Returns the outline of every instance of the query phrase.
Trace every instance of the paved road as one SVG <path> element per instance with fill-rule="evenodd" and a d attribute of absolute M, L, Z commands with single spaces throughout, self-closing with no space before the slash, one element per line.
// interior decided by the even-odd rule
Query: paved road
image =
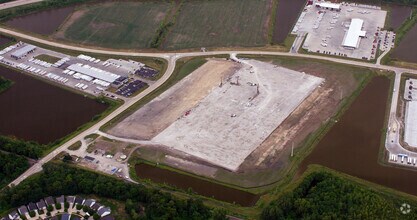
<path fill-rule="evenodd" d="M 5 9 L 19 6 L 27 4 L 30 4 L 43 1 L 45 0 L 17 0 L 15 1 L 9 2 L 0 4 L 0 10 L 4 10 Z"/>
<path fill-rule="evenodd" d="M 27 177 L 42 170 L 42 165 L 53 159 L 56 155 L 65 150 L 75 142 L 82 139 L 89 134 L 98 132 L 99 128 L 121 113 L 135 103 L 164 83 L 172 74 L 175 68 L 176 61 L 181 58 L 206 55 L 233 54 L 269 55 L 283 56 L 316 59 L 351 65 L 393 71 L 397 73 L 397 77 L 399 77 L 398 73 L 406 72 L 414 74 L 417 74 L 417 70 L 381 65 L 365 62 L 341 59 L 334 57 L 321 56 L 317 55 L 280 52 L 260 51 L 255 51 L 251 50 L 247 51 L 222 51 L 200 52 L 172 53 L 147 53 L 123 51 L 87 48 L 55 42 L 53 42 L 4 28 L 0 28 L 0 33 L 6 34 L 23 39 L 32 41 L 54 47 L 78 51 L 109 55 L 137 56 L 148 57 L 155 57 L 162 58 L 168 61 L 168 67 L 165 74 L 157 82 L 135 97 L 126 101 L 124 104 L 92 127 L 81 133 L 56 149 L 51 153 L 38 161 L 38 163 L 33 166 L 10 184 L 17 185 Z"/>

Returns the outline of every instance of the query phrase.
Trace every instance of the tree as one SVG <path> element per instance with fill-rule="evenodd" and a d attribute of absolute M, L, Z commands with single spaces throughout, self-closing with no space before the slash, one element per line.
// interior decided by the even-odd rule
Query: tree
<path fill-rule="evenodd" d="M 57 210 L 58 208 L 58 210 L 62 208 L 62 207 L 61 203 L 56 203 L 55 206 Z"/>
<path fill-rule="evenodd" d="M 51 205 L 50 204 L 47 208 L 48 211 L 51 212 L 54 210 L 53 206 Z"/>
<path fill-rule="evenodd" d="M 80 204 L 77 204 L 76 207 L 77 210 L 80 210 L 84 207 Z"/>
<path fill-rule="evenodd" d="M 100 217 L 96 212 L 93 216 L 93 219 L 95 220 L 99 220 L 100 218 Z"/>
<path fill-rule="evenodd" d="M 36 212 L 34 211 L 30 211 L 29 214 L 29 216 L 33 218 L 34 217 L 36 216 Z"/>

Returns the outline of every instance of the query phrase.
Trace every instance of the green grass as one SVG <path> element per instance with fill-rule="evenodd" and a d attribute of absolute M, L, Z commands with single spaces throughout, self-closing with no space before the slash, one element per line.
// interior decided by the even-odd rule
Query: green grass
<path fill-rule="evenodd" d="M 1 93 L 8 89 L 12 86 L 13 82 L 13 81 L 7 79 L 1 76 L 0 77 L 0 93 Z"/>
<path fill-rule="evenodd" d="M 268 42 L 268 35 L 269 21 L 267 20 L 269 9 L 269 0 L 232 0 L 224 1 L 220 0 L 204 1 L 185 1 L 177 18 L 174 26 L 168 36 L 164 45 L 164 49 L 172 50 L 205 47 L 219 47 L 242 46 L 265 46 Z"/>
<path fill-rule="evenodd" d="M 39 55 L 35 57 L 34 58 L 39 60 L 47 62 L 53 64 L 62 59 L 60 58 L 44 54 L 40 54 L 42 55 Z"/>
<path fill-rule="evenodd" d="M 146 1 L 142 2 L 127 2 L 119 3 L 117 2 L 93 5 L 86 8 L 80 8 L 88 11 L 73 23 L 65 31 L 65 38 L 79 43 L 111 48 L 149 48 L 152 40 L 161 22 L 164 20 L 165 16 L 169 11 L 173 4 L 166 1 Z"/>
<path fill-rule="evenodd" d="M 69 147 L 68 146 L 68 150 L 75 151 L 79 149 L 80 149 L 80 148 L 82 145 L 81 141 L 77 141 L 77 142 L 73 144 Z"/>

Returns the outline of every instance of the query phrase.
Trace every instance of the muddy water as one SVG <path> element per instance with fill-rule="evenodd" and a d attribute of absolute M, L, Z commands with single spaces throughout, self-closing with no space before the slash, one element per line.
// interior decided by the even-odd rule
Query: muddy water
<path fill-rule="evenodd" d="M 0 135 L 6 135 L 13 136 L 27 140 L 33 140 L 45 144 L 56 140 L 65 136 L 74 131 L 83 124 L 91 120 L 93 116 L 98 114 L 105 110 L 107 106 L 85 97 L 51 85 L 18 72 L 0 66 L 0 75 L 15 82 L 12 87 L 0 94 Z"/>
<path fill-rule="evenodd" d="M 390 19 L 389 23 L 391 24 L 389 26 L 396 30 L 400 27 L 407 18 L 409 18 L 410 14 L 412 11 L 412 7 L 409 6 L 393 5 L 388 6 L 390 7 L 391 14 L 389 19 Z"/>
<path fill-rule="evenodd" d="M 291 31 L 293 26 L 297 20 L 300 13 L 304 6 L 305 6 L 306 0 L 280 0 L 278 3 L 277 13 L 276 13 L 274 30 L 273 35 L 273 43 L 283 43 L 287 36 Z"/>
<path fill-rule="evenodd" d="M 259 198 L 259 196 L 246 192 L 227 187 L 217 184 L 196 178 L 174 172 L 146 164 L 139 164 L 135 166 L 136 173 L 140 178 L 149 179 L 155 182 L 160 183 L 166 183 L 182 189 L 187 190 L 190 188 L 195 192 L 204 196 L 208 197 L 212 197 L 218 200 L 233 203 L 233 202 L 242 206 L 253 206 Z"/>
<path fill-rule="evenodd" d="M 302 163 L 299 173 L 303 172 L 309 164 L 319 164 L 344 173 L 375 183 L 399 190 L 410 194 L 417 195 L 417 172 L 401 169 L 383 166 L 377 163 L 380 146 L 381 136 L 381 130 L 383 127 L 389 87 L 391 82 L 386 78 L 380 77 L 373 79 L 343 116 L 314 149 L 313 151 Z"/>
<path fill-rule="evenodd" d="M 417 36 L 417 24 L 410 30 L 409 30 L 400 43 L 394 50 L 392 54 L 392 58 L 398 59 L 402 61 L 411 62 L 416 62 L 417 64 L 417 40 L 416 42 Z"/>
<path fill-rule="evenodd" d="M 56 9 L 51 9 L 17 17 L 5 22 L 5 24 L 14 28 L 21 29 L 21 30 L 35 33 L 40 34 L 47 35 L 51 34 L 56 31 L 59 27 L 72 12 L 74 10 L 74 6 L 65 7 Z"/>

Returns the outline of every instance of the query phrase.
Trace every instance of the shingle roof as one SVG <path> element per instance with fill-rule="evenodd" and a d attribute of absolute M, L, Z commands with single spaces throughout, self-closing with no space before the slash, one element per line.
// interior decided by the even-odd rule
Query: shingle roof
<path fill-rule="evenodd" d="M 54 199 L 50 196 L 44 199 L 44 200 L 47 206 L 55 204 Z"/>
<path fill-rule="evenodd" d="M 38 209 L 35 203 L 32 202 L 27 205 L 29 206 L 27 206 L 29 211 L 33 211 Z"/>
<path fill-rule="evenodd" d="M 107 207 L 104 207 L 100 208 L 97 212 L 98 215 L 102 217 L 111 213 L 111 209 Z"/>
<path fill-rule="evenodd" d="M 37 207 L 40 209 L 45 209 L 46 208 L 46 204 L 44 200 L 42 198 L 40 201 L 36 203 Z"/>
<path fill-rule="evenodd" d="M 75 199 L 75 197 L 73 196 L 67 196 L 66 199 L 67 202 L 70 203 L 74 203 Z"/>
<path fill-rule="evenodd" d="M 62 194 L 62 196 L 56 198 L 57 203 L 61 203 L 61 204 L 65 202 L 65 198 Z"/>
<path fill-rule="evenodd" d="M 18 208 L 18 212 L 22 215 L 26 215 L 24 214 L 28 213 L 28 210 L 26 206 L 22 206 Z"/>
<path fill-rule="evenodd" d="M 75 204 L 79 204 L 83 205 L 85 200 L 83 199 L 85 198 L 79 197 L 77 196 L 75 200 Z"/>
<path fill-rule="evenodd" d="M 84 205 L 90 207 L 90 208 L 94 205 L 95 201 L 94 199 L 89 199 L 85 200 L 85 201 Z"/>

